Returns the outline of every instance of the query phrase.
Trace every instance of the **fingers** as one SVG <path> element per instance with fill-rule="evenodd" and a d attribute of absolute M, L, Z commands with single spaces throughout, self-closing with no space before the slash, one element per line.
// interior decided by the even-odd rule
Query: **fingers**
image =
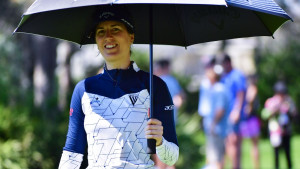
<path fill-rule="evenodd" d="M 162 122 L 156 119 L 152 118 L 150 118 L 147 123 L 149 125 L 153 125 L 151 124 L 158 125 L 162 125 Z"/>
<path fill-rule="evenodd" d="M 148 136 L 149 138 L 158 137 L 162 136 L 163 132 L 163 127 L 161 121 L 160 121 L 156 119 L 149 119 L 149 121 L 147 123 L 146 130 L 145 128 L 146 133 L 146 137 Z"/>
<path fill-rule="evenodd" d="M 156 141 L 156 146 L 160 145 L 162 141 L 163 129 L 163 127 L 161 121 L 160 121 L 156 119 L 149 119 L 147 123 L 147 125 L 145 129 L 145 134 L 147 139 L 155 139 Z"/>

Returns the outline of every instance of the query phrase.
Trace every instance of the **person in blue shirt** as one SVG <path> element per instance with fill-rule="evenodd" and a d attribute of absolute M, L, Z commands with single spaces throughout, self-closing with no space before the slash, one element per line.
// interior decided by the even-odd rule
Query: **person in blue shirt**
<path fill-rule="evenodd" d="M 227 129 L 227 122 L 229 110 L 228 104 L 229 100 L 228 95 L 223 84 L 219 82 L 222 71 L 221 65 L 216 65 L 213 59 L 206 66 L 205 71 L 206 79 L 203 80 L 201 86 L 200 85 L 199 105 L 198 109 L 199 115 L 203 117 L 203 126 L 206 138 L 206 160 L 207 164 L 205 168 L 222 169 L 224 165 L 225 145 L 225 141 L 227 134 L 226 127 Z"/>
<path fill-rule="evenodd" d="M 244 116 L 245 96 L 247 83 L 246 85 L 246 78 L 243 73 L 233 68 L 230 57 L 225 53 L 222 59 L 222 63 L 224 70 L 221 80 L 221 82 L 225 85 L 225 89 L 229 91 L 229 107 L 230 111 L 229 118 L 229 126 L 228 135 L 226 143 L 226 149 L 232 164 L 232 169 L 240 169 L 241 143 L 242 140 L 240 130 L 240 123 Z"/>
<path fill-rule="evenodd" d="M 87 148 L 88 168 L 111 169 L 111 168 L 126 169 L 146 168 L 153 169 L 154 163 L 147 151 L 147 139 L 156 139 L 156 151 L 157 155 L 161 161 L 169 165 L 173 165 L 177 160 L 179 155 L 179 150 L 174 122 L 173 111 L 174 106 L 170 94 L 166 85 L 161 79 L 156 76 L 154 78 L 154 118 L 148 120 L 148 113 L 150 105 L 149 90 L 149 74 L 139 69 L 137 65 L 130 60 L 131 46 L 134 41 L 134 25 L 126 9 L 118 6 L 110 6 L 112 7 L 102 8 L 96 16 L 94 34 L 96 44 L 105 61 L 104 72 L 92 77 L 87 78 L 79 82 L 74 89 L 71 101 L 70 108 L 69 126 L 66 141 L 59 166 L 60 169 L 79 169 L 86 149 Z"/>

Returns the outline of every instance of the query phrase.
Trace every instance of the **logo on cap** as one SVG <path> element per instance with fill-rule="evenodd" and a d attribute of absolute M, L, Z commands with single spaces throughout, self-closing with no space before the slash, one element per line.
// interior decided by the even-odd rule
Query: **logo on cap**
<path fill-rule="evenodd" d="M 113 17 L 115 14 L 111 12 L 104 12 L 98 17 L 101 19 L 106 19 L 110 17 Z"/>

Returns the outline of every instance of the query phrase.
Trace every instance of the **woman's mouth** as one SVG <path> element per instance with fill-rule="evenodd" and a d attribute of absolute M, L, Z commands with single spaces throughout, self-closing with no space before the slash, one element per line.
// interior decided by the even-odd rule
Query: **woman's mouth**
<path fill-rule="evenodd" d="M 103 46 L 107 49 L 111 49 L 116 47 L 118 45 L 116 44 L 110 44 Z"/>

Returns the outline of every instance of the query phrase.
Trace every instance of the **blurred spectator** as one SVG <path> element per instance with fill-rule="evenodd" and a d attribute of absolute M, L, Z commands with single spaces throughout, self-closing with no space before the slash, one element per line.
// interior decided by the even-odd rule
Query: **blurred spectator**
<path fill-rule="evenodd" d="M 225 87 L 229 92 L 229 105 L 230 109 L 229 120 L 229 126 L 228 135 L 226 143 L 226 151 L 228 155 L 232 165 L 232 169 L 239 169 L 240 167 L 241 144 L 242 139 L 240 133 L 240 122 L 243 117 L 244 106 L 245 104 L 246 81 L 246 79 L 242 72 L 232 68 L 231 58 L 226 54 L 222 57 L 222 63 L 224 70 L 223 77 L 222 75 L 221 81 L 225 86 Z"/>
<path fill-rule="evenodd" d="M 224 165 L 225 143 L 227 123 L 227 119 L 229 111 L 228 102 L 228 95 L 226 94 L 225 87 L 222 83 L 219 82 L 222 71 L 222 65 L 214 65 L 214 60 L 206 65 L 205 74 L 207 79 L 203 80 L 200 88 L 199 105 L 198 111 L 199 115 L 203 117 L 203 127 L 205 132 L 206 138 L 206 165 L 205 169 L 223 169 Z"/>
<path fill-rule="evenodd" d="M 260 132 L 260 121 L 258 117 L 259 100 L 257 95 L 258 91 L 257 86 L 257 77 L 254 75 L 248 77 L 248 83 L 245 100 L 246 98 L 246 105 L 244 108 L 245 115 L 245 119 L 241 122 L 241 134 L 243 138 L 247 138 L 251 139 L 252 146 L 251 153 L 253 161 L 254 167 L 255 169 L 259 169 L 259 151 L 258 144 Z"/>
<path fill-rule="evenodd" d="M 154 64 L 154 74 L 160 77 L 166 84 L 168 88 L 170 93 L 175 107 L 174 108 L 174 118 L 175 124 L 177 121 L 177 112 L 178 108 L 182 105 L 184 98 L 184 93 L 177 80 L 171 75 L 170 70 L 170 64 L 169 60 L 165 59 L 161 59 Z M 164 163 L 160 161 L 156 155 L 153 155 L 153 158 L 155 162 L 156 166 L 157 169 L 175 169 L 175 166 L 169 166 Z"/>
<path fill-rule="evenodd" d="M 292 132 L 291 125 L 291 119 L 295 117 L 297 114 L 296 106 L 290 96 L 288 95 L 286 85 L 282 81 L 278 81 L 274 86 L 274 90 L 275 94 L 270 98 L 266 100 L 264 108 L 262 114 L 263 119 L 268 119 L 268 125 L 271 145 L 273 146 L 275 155 L 275 168 L 278 169 L 279 167 L 279 150 L 283 148 L 285 152 L 288 168 L 291 169 L 292 165 L 290 153 L 290 148 L 291 130 Z"/>

